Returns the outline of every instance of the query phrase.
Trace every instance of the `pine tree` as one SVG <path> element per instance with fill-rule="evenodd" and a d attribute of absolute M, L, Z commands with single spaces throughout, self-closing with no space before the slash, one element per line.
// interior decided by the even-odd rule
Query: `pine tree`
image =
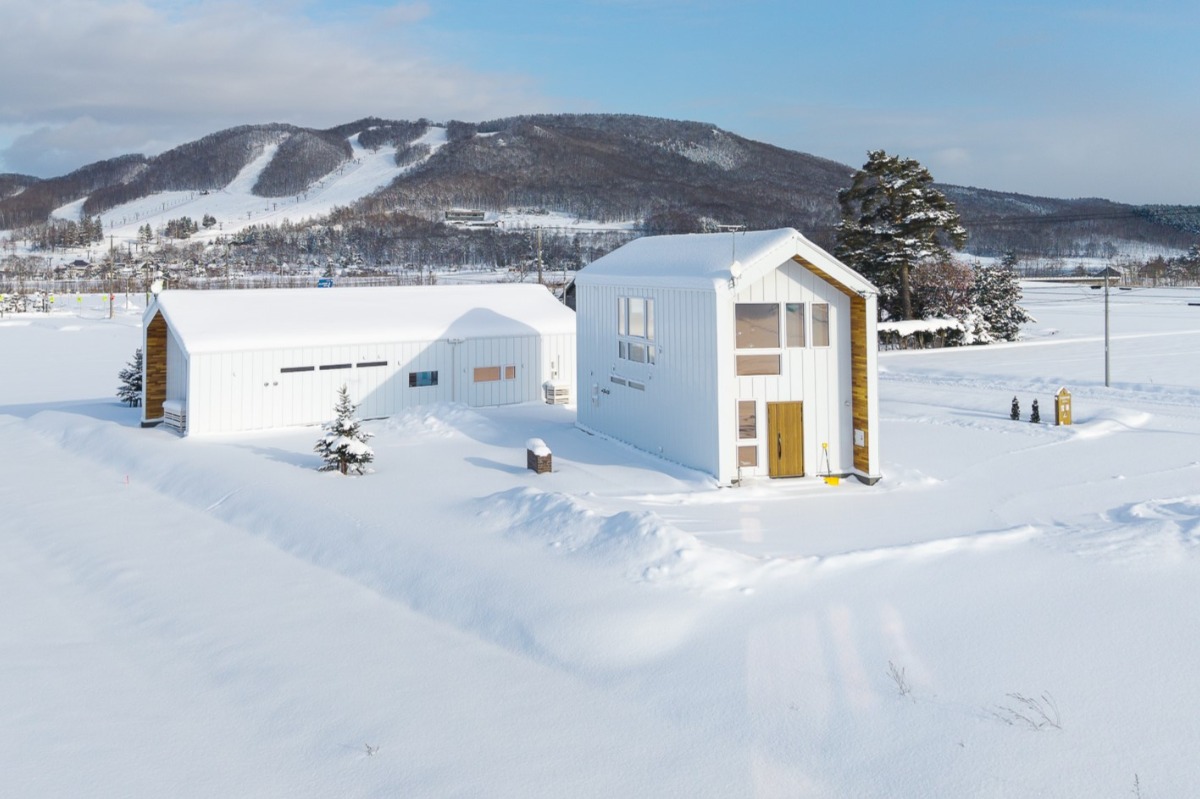
<path fill-rule="evenodd" d="M 949 257 L 947 245 L 961 249 L 967 235 L 953 206 L 940 191 L 934 188 L 932 175 L 916 160 L 899 158 L 878 150 L 868 152 L 868 161 L 854 176 L 850 187 L 839 192 L 842 219 L 837 231 L 836 256 L 874 282 L 880 290 L 880 308 L 891 318 L 912 319 L 914 306 L 910 275 L 927 259 Z"/>
<path fill-rule="evenodd" d="M 1021 324 L 1035 320 L 1018 304 L 1022 295 L 1016 271 L 1001 265 L 977 264 L 975 268 L 974 303 L 979 310 L 993 339 L 1012 341 L 1017 340 Z"/>
<path fill-rule="evenodd" d="M 1035 398 L 1032 403 L 1031 409 L 1030 422 L 1033 423 L 1040 423 L 1040 414 L 1038 402 Z"/>
<path fill-rule="evenodd" d="M 1019 420 L 1020 416 L 1020 408 L 1018 400 L 1015 395 L 1012 400 L 1010 414 L 1010 418 L 1013 420 Z"/>
<path fill-rule="evenodd" d="M 360 429 L 360 421 L 354 416 L 357 408 L 350 400 L 347 387 L 343 385 L 339 391 L 337 404 L 335 409 L 336 419 L 323 425 L 324 433 L 314 447 L 314 451 L 321 456 L 324 463 L 322 471 L 337 470 L 346 475 L 352 470 L 359 474 L 365 474 L 367 465 L 374 460 L 373 450 L 366 443 L 373 435 Z"/>
<path fill-rule="evenodd" d="M 137 348 L 133 360 L 126 365 L 119 373 L 120 385 L 117 392 L 117 396 L 131 407 L 140 406 L 141 402 L 143 385 L 142 381 L 143 365 L 143 353 L 141 348 Z"/>

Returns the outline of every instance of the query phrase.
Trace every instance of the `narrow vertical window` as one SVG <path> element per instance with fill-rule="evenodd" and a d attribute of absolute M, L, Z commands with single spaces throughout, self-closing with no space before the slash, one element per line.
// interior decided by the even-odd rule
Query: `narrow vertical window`
<path fill-rule="evenodd" d="M 628 305 L 628 335 L 632 337 L 646 338 L 646 317 L 645 310 L 646 302 L 644 298 L 630 297 Z"/>
<path fill-rule="evenodd" d="M 757 437 L 756 400 L 738 401 L 738 435 L 739 439 L 756 439 Z"/>
<path fill-rule="evenodd" d="M 830 317 L 828 303 L 814 303 L 812 307 L 813 346 L 820 347 L 827 347 L 830 343 L 830 334 L 829 325 Z"/>
<path fill-rule="evenodd" d="M 623 336 L 627 335 L 628 328 L 627 321 L 627 302 L 628 298 L 624 297 L 618 297 L 618 335 Z"/>
<path fill-rule="evenodd" d="M 793 348 L 806 346 L 805 311 L 805 305 L 801 303 L 786 303 L 785 308 L 785 322 L 787 341 L 787 347 Z"/>

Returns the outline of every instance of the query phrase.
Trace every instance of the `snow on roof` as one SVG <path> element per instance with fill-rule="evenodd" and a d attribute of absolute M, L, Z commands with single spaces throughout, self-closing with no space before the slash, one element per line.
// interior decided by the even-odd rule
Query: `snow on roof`
<path fill-rule="evenodd" d="M 653 236 L 637 239 L 592 263 L 579 272 L 576 282 L 582 285 L 589 284 L 690 287 L 715 289 L 738 278 L 753 279 L 798 255 L 854 291 L 875 292 L 869 282 L 791 228 L 775 230 Z"/>
<path fill-rule="evenodd" d="M 190 353 L 445 339 L 575 333 L 574 312 L 562 305 L 544 286 L 533 284 L 481 284 L 454 286 L 431 286 L 224 290 L 167 290 L 146 311 L 146 321 L 160 309 L 183 347 Z"/>

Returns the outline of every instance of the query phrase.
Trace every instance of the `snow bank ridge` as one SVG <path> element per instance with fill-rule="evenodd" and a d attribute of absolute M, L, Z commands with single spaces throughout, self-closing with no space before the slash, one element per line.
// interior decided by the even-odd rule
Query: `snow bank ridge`
<path fill-rule="evenodd" d="M 530 488 L 514 488 L 481 499 L 482 514 L 505 516 L 506 535 L 515 538 L 531 538 L 563 552 L 624 568 L 626 575 L 636 582 L 667 584 L 695 590 L 715 590 L 746 589 L 766 564 L 759 559 L 706 545 L 693 536 L 670 525 L 652 512 L 619 512 L 606 516 L 589 509 L 578 500 L 563 494 L 543 492 Z"/>

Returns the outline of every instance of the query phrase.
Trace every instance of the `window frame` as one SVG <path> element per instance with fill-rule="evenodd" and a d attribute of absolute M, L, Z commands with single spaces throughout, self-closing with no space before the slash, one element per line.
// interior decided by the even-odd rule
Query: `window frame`
<path fill-rule="evenodd" d="M 736 350 L 781 350 L 782 332 L 780 302 L 735 302 L 734 317 L 735 339 L 734 346 Z M 773 311 L 774 323 L 773 329 L 774 343 L 764 343 L 757 340 L 751 341 L 751 336 L 747 335 L 744 343 L 742 339 L 743 324 L 751 325 L 752 320 L 748 319 L 744 321 L 740 314 L 744 308 L 747 312 L 754 308 L 763 309 L 769 308 Z M 747 327 L 747 332 L 753 331 L 754 327 Z"/>
<path fill-rule="evenodd" d="M 632 362 L 652 365 L 656 363 L 655 329 L 656 325 L 654 307 L 656 298 L 642 295 L 622 295 L 617 297 L 618 304 L 617 325 L 617 358 Z"/>

